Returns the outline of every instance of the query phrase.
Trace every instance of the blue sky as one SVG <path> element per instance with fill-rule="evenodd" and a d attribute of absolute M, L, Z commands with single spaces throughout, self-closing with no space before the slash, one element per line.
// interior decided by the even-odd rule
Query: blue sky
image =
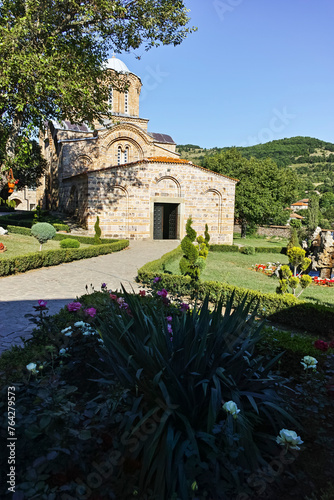
<path fill-rule="evenodd" d="M 186 0 L 186 6 L 190 9 L 191 25 L 198 26 L 198 31 L 190 35 L 180 46 L 155 48 L 147 52 L 143 49 L 131 54 L 118 55 L 127 65 L 129 69 L 142 79 L 143 86 L 140 104 L 140 116 L 149 119 L 149 131 L 170 134 L 177 144 L 193 143 L 206 148 L 230 146 L 252 145 L 286 137 L 311 136 L 334 143 L 334 39 L 333 35 L 334 15 L 334 0 L 236 0 Z"/>

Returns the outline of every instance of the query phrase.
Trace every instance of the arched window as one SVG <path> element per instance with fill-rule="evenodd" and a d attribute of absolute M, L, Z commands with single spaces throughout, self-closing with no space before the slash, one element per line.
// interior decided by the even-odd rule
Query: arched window
<path fill-rule="evenodd" d="M 128 91 L 126 91 L 124 95 L 124 110 L 125 114 L 128 114 L 129 112 L 128 95 Z"/>
<path fill-rule="evenodd" d="M 126 147 L 124 153 L 124 163 L 128 163 L 129 153 L 129 149 L 130 148 Z"/>
<path fill-rule="evenodd" d="M 113 111 L 113 89 L 110 85 L 109 89 L 108 102 L 109 111 Z"/>
<path fill-rule="evenodd" d="M 122 150 L 120 145 L 118 148 L 117 161 L 118 165 L 120 165 L 121 164 Z"/>

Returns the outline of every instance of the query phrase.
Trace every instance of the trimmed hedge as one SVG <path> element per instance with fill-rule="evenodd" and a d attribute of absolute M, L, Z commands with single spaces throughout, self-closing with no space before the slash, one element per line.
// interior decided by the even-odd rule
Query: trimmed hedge
<path fill-rule="evenodd" d="M 209 246 L 209 251 L 216 252 L 239 252 L 239 248 L 238 245 L 223 245 L 213 244 Z"/>
<path fill-rule="evenodd" d="M 215 281 L 197 282 L 192 282 L 190 277 L 164 273 L 164 265 L 178 256 L 177 249 L 157 260 L 146 264 L 138 270 L 138 281 L 150 285 L 156 276 L 161 277 L 160 286 L 174 293 L 186 296 L 196 296 L 201 299 L 207 294 L 212 302 L 222 299 L 224 304 L 234 293 L 233 306 L 238 305 L 247 294 L 247 303 L 252 301 L 251 310 L 256 307 L 262 315 L 271 321 L 286 325 L 298 329 L 317 334 L 323 339 L 332 339 L 334 335 L 334 308 L 301 300 L 290 294 L 280 295 L 273 293 L 264 293 Z"/>
<path fill-rule="evenodd" d="M 96 245 L 96 242 L 94 241 L 94 237 L 75 235 L 71 234 L 67 234 L 57 233 L 53 239 L 53 240 L 60 241 L 67 238 L 75 239 L 81 243 L 86 244 L 92 245 Z M 29 228 L 13 226 L 9 225 L 7 228 L 9 233 L 20 234 L 31 236 L 31 229 Z M 108 244 L 116 242 L 121 240 L 103 238 L 101 239 L 102 243 L 100 244 Z"/>
<path fill-rule="evenodd" d="M 118 240 L 111 243 L 106 243 L 99 245 L 92 245 L 89 247 L 77 249 L 58 249 L 32 253 L 11 258 L 5 258 L 0 260 L 0 276 L 5 276 L 19 272 L 25 272 L 32 269 L 36 269 L 41 267 L 54 266 L 65 262 L 69 262 L 82 259 L 94 257 L 119 251 L 127 247 L 129 244 L 129 240 Z"/>
<path fill-rule="evenodd" d="M 7 228 L 8 232 L 10 233 L 26 235 L 31 236 L 31 228 L 21 227 L 14 226 L 10 225 L 8 225 Z"/>
<path fill-rule="evenodd" d="M 70 227 L 66 224 L 56 223 L 51 224 L 53 225 L 53 226 L 56 230 L 57 231 L 63 231 L 70 232 Z"/>
<path fill-rule="evenodd" d="M 74 239 L 75 239 L 81 243 L 86 244 L 93 245 L 97 246 L 97 244 L 93 237 L 87 236 L 83 236 L 71 234 L 67 234 L 57 233 L 53 240 L 61 241 L 61 240 L 69 238 Z M 107 244 L 114 243 L 121 240 L 114 239 L 102 238 L 101 237 L 101 242 L 98 246 Z"/>
<path fill-rule="evenodd" d="M 215 252 L 238 252 L 245 253 L 242 249 L 246 247 L 240 247 L 237 245 L 220 245 L 212 244 L 214 245 L 210 245 L 210 249 L 208 250 Z M 286 254 L 288 248 L 284 247 L 254 247 L 255 249 L 255 253 L 277 253 Z"/>

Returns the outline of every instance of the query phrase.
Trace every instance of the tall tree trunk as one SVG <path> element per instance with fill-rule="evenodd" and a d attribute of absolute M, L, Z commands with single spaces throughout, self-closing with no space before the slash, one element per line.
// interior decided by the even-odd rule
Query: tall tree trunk
<path fill-rule="evenodd" d="M 241 222 L 241 238 L 246 238 L 247 222 L 245 219 L 242 219 Z"/>

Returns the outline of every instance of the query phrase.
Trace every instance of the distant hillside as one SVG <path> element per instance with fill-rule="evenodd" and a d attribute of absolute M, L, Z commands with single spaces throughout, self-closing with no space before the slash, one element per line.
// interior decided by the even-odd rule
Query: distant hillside
<path fill-rule="evenodd" d="M 334 185 L 334 144 L 317 139 L 308 137 L 295 137 L 276 140 L 266 143 L 248 147 L 239 147 L 235 148 L 248 159 L 252 156 L 260 159 L 269 158 L 273 159 L 279 166 L 288 166 L 294 169 L 300 177 L 305 189 L 314 189 L 314 186 L 320 192 L 333 191 Z M 221 148 L 204 149 L 199 146 L 190 144 L 177 146 L 177 151 L 181 154 L 181 158 L 187 159 L 202 166 L 203 161 L 206 156 L 214 155 L 228 149 L 227 147 Z"/>

